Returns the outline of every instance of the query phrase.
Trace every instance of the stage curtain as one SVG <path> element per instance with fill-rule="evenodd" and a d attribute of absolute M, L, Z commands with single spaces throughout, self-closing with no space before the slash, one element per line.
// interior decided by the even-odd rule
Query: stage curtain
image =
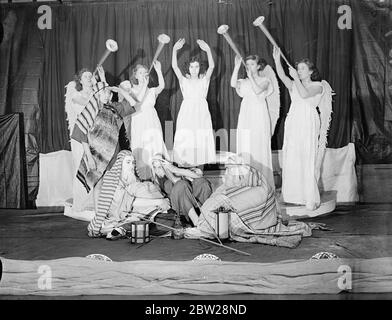
<path fill-rule="evenodd" d="M 186 44 L 179 56 L 179 65 L 184 66 L 189 57 L 196 55 L 206 62 L 208 57 L 197 48 L 196 39 L 204 39 L 211 46 L 216 66 L 211 81 L 208 99 L 214 130 L 224 129 L 227 139 L 216 146 L 221 149 L 235 151 L 235 135 L 230 134 L 230 129 L 236 129 L 241 100 L 230 86 L 230 78 L 234 63 L 234 54 L 224 39 L 216 31 L 220 24 L 230 25 L 229 33 L 244 56 L 257 53 L 273 66 L 272 47 L 260 29 L 254 27 L 251 22 L 258 16 L 265 15 L 265 24 L 282 48 L 287 57 L 293 64 L 306 56 L 316 63 L 323 78 L 329 82 L 336 93 L 334 97 L 333 114 L 329 138 L 329 148 L 340 148 L 353 141 L 363 147 L 359 156 L 361 161 L 391 161 L 390 154 L 377 149 L 368 149 L 373 132 L 367 129 L 371 127 L 384 144 L 392 147 L 389 140 L 392 129 L 385 117 L 391 114 L 385 111 L 390 93 L 385 86 L 386 77 L 372 76 L 373 72 L 387 73 L 387 59 L 372 61 L 368 56 L 381 55 L 380 48 L 382 40 L 364 41 L 372 38 L 367 11 L 372 1 L 342 0 L 278 0 L 274 1 L 240 0 L 232 1 L 189 0 L 121 1 L 120 2 L 59 4 L 51 5 L 53 16 L 51 30 L 38 30 L 44 48 L 43 71 L 40 106 L 41 110 L 41 152 L 45 153 L 70 148 L 64 106 L 64 87 L 81 67 L 94 68 L 105 49 L 105 40 L 111 37 L 119 43 L 119 51 L 111 55 L 104 64 L 108 81 L 112 86 L 129 77 L 131 67 L 139 63 L 149 66 L 158 43 L 156 37 L 161 33 L 167 33 L 173 41 L 163 49 L 160 59 L 165 79 L 165 89 L 158 99 L 156 107 L 164 129 L 166 121 L 175 121 L 182 98 L 178 83 L 171 68 L 172 45 L 180 37 L 186 38 Z M 290 103 L 287 90 L 281 85 L 281 115 L 272 142 L 273 149 L 281 149 L 283 141 L 284 122 Z M 350 6 L 353 22 L 352 29 L 340 29 L 337 22 L 342 15 L 338 8 L 343 5 Z M 378 23 L 389 22 L 388 17 L 381 19 L 387 8 L 377 8 Z M 172 135 L 164 130 L 168 149 L 172 147 Z M 364 75 L 370 70 L 357 67 L 360 61 L 371 68 L 371 75 Z M 152 74 L 152 85 L 156 84 L 156 76 Z M 14 10 L 25 10 L 23 5 Z M 38 15 L 31 15 L 30 19 L 36 19 Z M 374 90 L 383 86 L 384 90 Z"/>
<path fill-rule="evenodd" d="M 0 201 L 0 208 L 12 208 L 25 209 L 27 205 L 27 190 L 26 167 L 26 159 L 24 145 L 23 115 L 19 113 L 17 113 L 0 116 Z"/>
<path fill-rule="evenodd" d="M 358 158 L 361 163 L 392 163 L 392 1 L 386 1 L 382 3 L 375 3 L 371 1 L 353 1 L 356 25 L 353 31 L 353 38 L 354 44 L 352 52 L 353 63 L 352 78 L 352 111 L 351 118 L 352 138 L 356 143 Z"/>

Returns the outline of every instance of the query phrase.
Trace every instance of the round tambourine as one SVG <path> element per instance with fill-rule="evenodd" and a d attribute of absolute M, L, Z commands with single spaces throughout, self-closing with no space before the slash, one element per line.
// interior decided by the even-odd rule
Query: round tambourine
<path fill-rule="evenodd" d="M 220 261 L 222 260 L 218 257 L 214 255 L 210 254 L 202 254 L 197 256 L 192 260 L 195 261 Z"/>
<path fill-rule="evenodd" d="M 87 256 L 86 257 L 86 258 L 94 260 L 96 260 L 108 262 L 112 262 L 112 260 L 108 257 L 104 255 L 100 254 L 91 254 Z"/>

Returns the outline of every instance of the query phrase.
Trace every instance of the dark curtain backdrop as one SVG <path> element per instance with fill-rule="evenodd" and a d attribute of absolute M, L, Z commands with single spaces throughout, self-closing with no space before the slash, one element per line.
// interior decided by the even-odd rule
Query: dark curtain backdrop
<path fill-rule="evenodd" d="M 23 114 L 15 113 L 0 116 L 0 201 L 0 208 L 13 208 L 24 209 L 27 205 L 27 184 L 24 141 Z"/>
<path fill-rule="evenodd" d="M 109 84 L 114 85 L 129 77 L 131 67 L 138 63 L 149 65 L 157 46 L 156 37 L 161 33 L 167 33 L 173 40 L 164 49 L 160 57 L 166 84 L 164 92 L 159 96 L 156 107 L 164 129 L 166 121 L 176 120 L 182 98 L 177 81 L 171 69 L 172 44 L 180 37 L 186 37 L 186 46 L 180 51 L 179 64 L 184 65 L 191 55 L 199 55 L 205 62 L 208 57 L 197 48 L 196 39 L 204 39 L 211 46 L 216 66 L 210 86 L 208 98 L 214 129 L 236 129 L 240 100 L 229 84 L 234 62 L 234 54 L 224 39 L 216 31 L 220 24 L 230 25 L 229 33 L 244 55 L 258 54 L 267 60 L 273 67 L 272 48 L 263 33 L 251 23 L 258 15 L 266 16 L 265 24 L 292 63 L 306 56 L 314 61 L 320 70 L 322 77 L 329 82 L 335 91 L 332 122 L 329 138 L 329 146 L 334 148 L 341 147 L 350 142 L 356 142 L 360 161 L 371 163 L 379 162 L 392 163 L 391 123 L 392 117 L 390 78 L 387 54 L 391 46 L 383 32 L 391 28 L 390 1 L 376 6 L 375 1 L 341 0 L 277 0 L 273 1 L 251 0 L 224 0 L 220 1 L 204 0 L 157 0 L 152 1 L 139 1 L 53 5 L 53 30 L 25 29 L 25 34 L 39 32 L 44 50 L 40 103 L 41 113 L 41 129 L 40 142 L 41 152 L 49 152 L 69 148 L 68 136 L 64 106 L 64 87 L 72 78 L 76 71 L 84 67 L 93 69 L 104 51 L 106 39 L 111 38 L 118 42 L 119 50 L 108 58 L 104 64 Z M 280 149 L 283 141 L 285 116 L 291 103 L 286 89 L 281 85 L 282 110 L 272 143 L 273 149 Z M 341 5 L 348 5 L 352 8 L 353 30 L 339 30 L 337 23 L 340 16 L 337 9 Z M 31 7 L 19 6 L 13 9 L 26 19 L 36 20 L 38 16 Z M 170 149 L 172 137 L 166 132 L 166 140 Z M 10 7 L 6 5 L 2 7 L 4 14 Z M 236 141 L 230 138 L 229 144 L 233 147 Z M 220 146 L 227 150 L 227 143 Z"/>
<path fill-rule="evenodd" d="M 392 1 L 386 1 L 382 4 L 365 1 L 357 1 L 355 5 L 355 27 L 353 34 L 355 46 L 353 47 L 352 56 L 354 62 L 352 73 L 352 140 L 356 142 L 356 147 L 359 158 L 363 163 L 392 163 Z"/>
<path fill-rule="evenodd" d="M 4 37 L 0 45 L 0 115 L 8 115 L 16 113 L 23 114 L 21 127 L 24 127 L 24 136 L 22 140 L 25 145 L 21 153 L 26 170 L 24 178 L 27 178 L 27 203 L 29 208 L 34 207 L 34 201 L 38 193 L 39 181 L 39 152 L 42 150 L 39 139 L 41 128 L 47 124 L 40 115 L 42 104 L 37 97 L 40 90 L 40 81 L 42 77 L 43 54 L 42 43 L 36 22 L 37 9 L 30 7 L 17 8 L 12 12 L 5 7 L 0 7 L 0 20 L 3 26 Z M 15 169 L 20 165 L 14 161 Z M 63 131 L 59 131 L 56 135 L 62 135 Z M 9 190 L 14 191 L 17 190 L 11 186 Z M 58 123 L 64 120 L 59 118 Z M 3 159 L 3 153 L 0 158 Z"/>

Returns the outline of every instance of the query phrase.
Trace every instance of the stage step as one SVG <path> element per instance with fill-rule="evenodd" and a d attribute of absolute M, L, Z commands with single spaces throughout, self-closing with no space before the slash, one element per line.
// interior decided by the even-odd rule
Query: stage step
<path fill-rule="evenodd" d="M 297 219 L 312 218 L 329 213 L 334 211 L 336 207 L 336 201 L 337 191 L 326 191 L 321 194 L 321 203 L 320 207 L 313 211 L 309 210 L 303 205 L 297 205 L 284 203 L 281 201 L 281 197 L 278 197 L 281 211 L 283 217 L 287 217 L 290 219 Z"/>

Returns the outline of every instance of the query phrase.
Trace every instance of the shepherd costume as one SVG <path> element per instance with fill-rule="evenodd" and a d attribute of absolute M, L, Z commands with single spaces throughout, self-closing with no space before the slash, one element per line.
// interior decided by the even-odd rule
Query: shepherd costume
<path fill-rule="evenodd" d="M 157 176 L 153 168 L 153 180 L 170 199 L 171 205 L 176 212 L 185 217 L 187 221 L 190 221 L 188 214 L 192 208 L 196 209 L 200 206 L 208 199 L 212 192 L 211 184 L 208 180 L 201 176 L 198 178 L 191 178 L 184 176 L 176 175 L 171 169 L 174 165 L 170 162 L 164 159 L 159 155 L 157 155 L 152 158 L 152 162 L 156 161 L 160 163 L 165 173 L 165 176 L 161 178 Z M 184 169 L 193 171 L 194 168 L 188 168 Z"/>
<path fill-rule="evenodd" d="M 98 211 L 93 219 L 88 226 L 88 235 L 91 237 L 98 237 L 109 234 L 115 228 L 120 227 L 132 221 L 140 220 L 139 214 L 146 218 L 150 218 L 149 213 L 155 208 L 159 207 L 160 211 L 165 211 L 169 209 L 169 202 L 160 191 L 158 186 L 149 181 L 145 181 L 141 182 L 135 171 L 131 172 L 134 177 L 133 182 L 127 184 L 121 176 L 124 175 L 123 168 L 123 164 L 125 156 L 129 156 L 134 159 L 131 151 L 127 150 L 123 150 L 118 153 L 115 163 L 110 170 L 105 173 L 98 201 Z"/>
<path fill-rule="evenodd" d="M 311 236 L 312 232 L 312 226 L 305 223 L 296 221 L 290 221 L 285 225 L 278 211 L 274 188 L 270 186 L 260 172 L 248 165 L 242 164 L 236 165 L 242 173 L 240 181 L 236 183 L 225 183 L 216 190 L 204 204 L 201 209 L 202 214 L 200 215 L 197 227 L 203 237 L 214 238 L 214 232 L 211 227 L 215 226 L 216 218 L 216 212 L 219 208 L 223 208 L 229 211 L 229 234 L 231 239 L 236 241 L 243 242 L 259 243 L 287 247 L 296 247 L 300 242 L 303 237 Z"/>
<path fill-rule="evenodd" d="M 92 155 L 96 165 L 96 170 L 89 170 L 86 154 L 84 154 L 78 170 L 77 176 L 88 192 L 93 188 L 111 166 L 115 160 L 118 153 L 121 149 L 130 149 L 129 142 L 126 136 L 125 128 L 123 124 L 123 118 L 135 112 L 135 108 L 125 99 L 121 102 L 111 102 L 107 104 L 102 102 L 100 96 L 106 87 L 106 83 L 100 82 L 98 89 L 93 95 L 84 109 L 77 118 L 72 135 L 72 138 L 82 143 L 88 143 Z"/>

